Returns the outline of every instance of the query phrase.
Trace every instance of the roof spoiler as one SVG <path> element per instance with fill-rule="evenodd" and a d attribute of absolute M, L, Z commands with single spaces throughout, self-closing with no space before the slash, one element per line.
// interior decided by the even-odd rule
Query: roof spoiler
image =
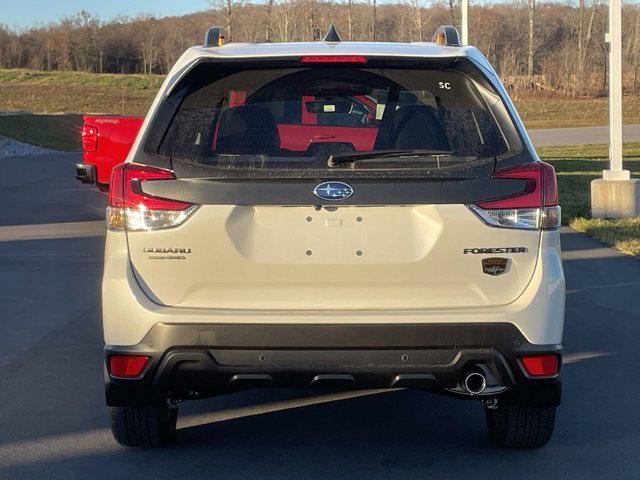
<path fill-rule="evenodd" d="M 204 47 L 218 47 L 222 46 L 226 43 L 227 35 L 226 31 L 223 27 L 219 26 L 211 26 L 207 31 L 205 35 L 204 42 Z"/>
<path fill-rule="evenodd" d="M 454 46 L 458 47 L 461 46 L 460 36 L 458 31 L 455 26 L 447 25 L 443 25 L 438 28 L 435 32 L 432 38 L 432 42 L 444 46 Z"/>

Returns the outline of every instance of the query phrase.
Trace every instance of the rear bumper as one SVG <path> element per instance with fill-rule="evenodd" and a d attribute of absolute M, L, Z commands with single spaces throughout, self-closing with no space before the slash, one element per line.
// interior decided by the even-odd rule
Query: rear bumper
<path fill-rule="evenodd" d="M 97 182 L 97 170 L 96 166 L 92 164 L 82 163 L 78 163 L 76 166 L 76 179 L 83 183 L 89 184 L 93 184 Z"/>
<path fill-rule="evenodd" d="M 157 324 L 137 346 L 105 346 L 105 375 L 107 404 L 111 406 L 146 405 L 162 402 L 168 397 L 179 399 L 201 398 L 254 387 L 414 388 L 455 394 L 464 372 L 478 364 L 488 366 L 501 386 L 508 387 L 497 395 L 520 404 L 547 406 L 560 404 L 561 386 L 559 375 L 550 378 L 532 379 L 525 374 L 518 360 L 522 356 L 534 354 L 561 354 L 562 345 L 536 345 L 529 343 L 515 325 L 505 323 L 432 324 L 366 325 L 262 324 Z M 112 377 L 107 371 L 108 357 L 115 354 L 148 355 L 152 359 L 140 376 L 133 379 Z"/>

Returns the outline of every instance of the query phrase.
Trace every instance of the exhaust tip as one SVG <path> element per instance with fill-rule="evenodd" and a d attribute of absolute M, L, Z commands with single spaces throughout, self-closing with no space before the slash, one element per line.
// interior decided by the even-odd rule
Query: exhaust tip
<path fill-rule="evenodd" d="M 486 389 L 487 385 L 486 377 L 481 373 L 475 372 L 471 372 L 466 375 L 463 383 L 466 390 L 471 394 L 481 394 Z"/>

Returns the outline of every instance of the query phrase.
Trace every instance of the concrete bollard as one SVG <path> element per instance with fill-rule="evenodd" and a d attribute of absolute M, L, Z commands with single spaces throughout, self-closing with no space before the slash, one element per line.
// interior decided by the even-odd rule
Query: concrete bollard
<path fill-rule="evenodd" d="M 627 218 L 640 216 L 640 179 L 620 180 L 612 180 L 596 179 L 591 182 L 591 199 L 592 217 L 597 218 Z"/>

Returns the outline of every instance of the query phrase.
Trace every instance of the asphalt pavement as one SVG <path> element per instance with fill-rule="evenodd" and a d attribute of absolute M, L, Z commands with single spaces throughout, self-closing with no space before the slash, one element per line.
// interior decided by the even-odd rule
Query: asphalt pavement
<path fill-rule="evenodd" d="M 578 127 L 564 128 L 542 129 L 528 129 L 529 135 L 534 146 L 538 147 L 584 144 L 605 144 L 609 142 L 609 126 L 596 126 L 594 127 Z M 640 141 L 640 125 L 634 124 L 623 126 L 623 142 L 636 142 Z"/>
<path fill-rule="evenodd" d="M 352 392 L 348 394 L 287 390 L 254 390 L 182 405 L 176 445 L 157 450 L 135 450 L 119 447 L 111 437 L 103 394 L 99 289 L 104 237 L 100 226 L 106 197 L 91 187 L 77 184 L 72 176 L 76 153 L 6 159 L 0 163 L 0 408 L 0 479 L 196 479 L 201 478 L 258 479 L 453 479 L 640 478 L 640 411 L 637 407 L 640 396 L 640 262 L 570 230 L 563 230 L 564 263 L 568 284 L 563 403 L 559 409 L 556 433 L 547 447 L 536 451 L 511 451 L 492 447 L 487 441 L 482 405 L 410 390 Z"/>

